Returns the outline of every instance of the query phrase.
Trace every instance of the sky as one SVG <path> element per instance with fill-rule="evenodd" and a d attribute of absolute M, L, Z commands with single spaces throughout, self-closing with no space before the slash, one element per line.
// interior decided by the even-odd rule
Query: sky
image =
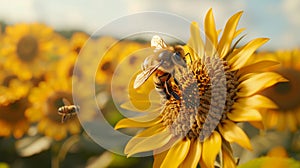
<path fill-rule="evenodd" d="M 146 18 L 141 22 L 129 22 L 129 24 L 124 26 L 115 27 L 110 23 L 122 21 L 128 16 L 135 15 L 148 11 L 162 12 L 166 14 L 183 18 L 189 21 L 196 20 L 201 26 L 206 12 L 212 7 L 216 21 L 217 28 L 222 28 L 230 17 L 237 12 L 242 10 L 244 12 L 239 25 L 240 28 L 246 28 L 247 40 L 258 37 L 267 37 L 271 39 L 264 47 L 264 49 L 292 49 L 300 46 L 300 18 L 300 0 L 294 0 L 227 0 L 147 0 L 63 0 L 65 1 L 57 0 L 46 1 L 38 0 L 0 0 L 0 20 L 10 24 L 23 23 L 42 22 L 52 27 L 56 30 L 64 30 L 73 29 L 86 31 L 91 34 L 104 27 L 110 24 L 109 30 L 117 35 L 125 32 L 130 26 L 136 28 L 145 25 L 150 25 L 165 24 L 167 29 L 171 30 L 179 28 L 181 26 L 167 26 L 174 25 L 170 22 L 176 23 L 175 19 L 164 20 L 160 22 L 158 18 L 156 21 Z"/>

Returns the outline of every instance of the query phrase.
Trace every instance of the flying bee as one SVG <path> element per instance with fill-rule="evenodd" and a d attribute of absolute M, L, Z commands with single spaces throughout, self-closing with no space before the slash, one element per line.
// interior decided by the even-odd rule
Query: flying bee
<path fill-rule="evenodd" d="M 186 67 L 186 63 L 184 59 L 184 49 L 180 46 L 168 47 L 162 38 L 156 35 L 151 38 L 151 47 L 155 47 L 154 54 L 150 56 L 145 59 L 142 65 L 142 73 L 138 74 L 134 82 L 134 87 L 135 89 L 139 87 L 146 82 L 149 77 L 155 72 L 154 80 L 155 88 L 163 98 L 169 99 L 172 96 L 178 100 L 180 99 L 179 95 L 173 90 L 172 85 L 173 80 L 178 86 L 178 83 L 174 76 L 174 74 L 176 67 Z"/>
<path fill-rule="evenodd" d="M 71 104 L 67 99 L 63 98 L 62 100 L 64 104 L 65 105 L 59 108 L 58 109 L 58 114 L 62 116 L 61 122 L 63 123 L 67 120 L 71 118 L 77 114 L 76 111 L 77 113 L 80 109 L 80 107 L 76 105 L 71 105 Z"/>

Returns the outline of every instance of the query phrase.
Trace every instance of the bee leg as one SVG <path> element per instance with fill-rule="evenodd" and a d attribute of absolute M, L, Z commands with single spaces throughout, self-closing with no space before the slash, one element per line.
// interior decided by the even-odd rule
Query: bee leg
<path fill-rule="evenodd" d="M 178 80 L 174 77 L 174 81 L 177 86 L 179 86 L 179 84 Z"/>
<path fill-rule="evenodd" d="M 178 94 L 173 91 L 171 91 L 172 96 L 177 100 L 180 100 L 180 98 Z"/>
<path fill-rule="evenodd" d="M 176 94 L 168 83 L 167 80 L 164 84 L 166 89 L 167 95 L 172 95 L 176 100 L 180 100 L 180 98 L 177 93 Z"/>
<path fill-rule="evenodd" d="M 61 123 L 64 123 L 67 119 L 68 118 L 67 115 L 63 115 L 61 121 Z"/>

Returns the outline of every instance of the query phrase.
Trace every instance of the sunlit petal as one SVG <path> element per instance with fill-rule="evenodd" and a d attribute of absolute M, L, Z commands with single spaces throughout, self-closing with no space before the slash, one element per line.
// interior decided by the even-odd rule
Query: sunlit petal
<path fill-rule="evenodd" d="M 271 66 L 278 65 L 279 63 L 275 61 L 265 60 L 267 61 L 262 61 L 252 64 L 246 66 L 241 68 L 238 72 L 239 75 L 244 75 L 249 73 L 262 72 L 264 70 L 266 70 L 266 68 L 270 68 Z"/>
<path fill-rule="evenodd" d="M 264 121 L 249 121 L 250 124 L 254 127 L 261 130 L 265 129 L 263 122 Z"/>
<path fill-rule="evenodd" d="M 230 49 L 231 44 L 233 39 L 236 32 L 236 28 L 238 24 L 240 18 L 242 14 L 242 12 L 238 12 L 230 18 L 226 24 L 224 31 L 219 43 L 218 48 L 218 52 L 221 58 L 222 58 L 227 54 Z"/>
<path fill-rule="evenodd" d="M 180 168 L 196 168 L 198 164 L 201 157 L 202 146 L 199 140 L 192 140 L 191 142 L 191 146 L 188 154 L 185 159 L 180 166 Z"/>
<path fill-rule="evenodd" d="M 269 40 L 268 38 L 258 38 L 251 41 L 244 46 L 238 49 L 237 49 L 230 54 L 227 59 L 229 64 L 232 66 L 232 70 L 237 70 L 243 67 L 246 63 L 250 56 L 261 46 Z"/>
<path fill-rule="evenodd" d="M 240 90 L 237 94 L 238 96 L 243 97 L 250 96 L 257 92 L 273 85 L 278 82 L 281 82 L 288 81 L 280 75 L 274 72 L 264 72 L 262 73 L 250 75 L 252 76 L 250 78 L 245 80 L 246 81 L 242 81 L 238 87 Z"/>
<path fill-rule="evenodd" d="M 227 115 L 230 120 L 238 122 L 245 121 L 258 121 L 262 120 L 261 114 L 260 114 L 258 110 L 254 109 L 237 108 L 233 110 L 229 113 Z"/>
<path fill-rule="evenodd" d="M 153 168 L 160 168 L 162 164 L 162 163 L 164 160 L 166 156 L 169 151 L 170 150 L 165 150 L 165 151 L 155 154 L 155 150 L 154 153 L 154 154 L 153 158 L 154 156 Z"/>
<path fill-rule="evenodd" d="M 217 31 L 216 30 L 214 18 L 213 13 L 211 8 L 207 13 L 205 19 L 205 23 L 204 27 L 206 36 L 206 46 L 205 44 L 206 52 L 209 54 L 207 55 L 211 55 L 216 49 L 218 41 Z"/>
<path fill-rule="evenodd" d="M 189 151 L 191 142 L 190 141 L 189 139 L 184 139 L 186 140 L 179 140 L 175 145 L 171 147 L 166 156 L 161 166 L 162 168 L 171 167 L 178 167 L 183 161 L 186 157 Z"/>
<path fill-rule="evenodd" d="M 241 33 L 244 31 L 245 31 L 246 28 L 242 28 L 238 30 L 235 32 L 233 39 L 234 38 L 235 38 Z"/>
<path fill-rule="evenodd" d="M 254 96 L 243 98 L 241 98 L 236 101 L 238 102 L 233 105 L 234 108 L 249 108 L 247 107 L 256 108 L 268 108 L 273 109 L 278 108 L 276 104 L 268 98 L 264 96 L 260 95 L 252 95 Z"/>
<path fill-rule="evenodd" d="M 129 141 L 126 146 L 126 150 L 130 150 L 131 149 L 137 144 L 145 138 L 152 136 L 161 132 L 165 131 L 165 126 L 164 128 L 162 124 L 158 124 L 156 125 L 151 127 L 144 130 L 140 132 Z"/>
<path fill-rule="evenodd" d="M 231 121 L 227 120 L 224 120 L 221 126 L 220 124 L 218 127 L 221 133 L 226 140 L 230 142 L 234 142 L 247 149 L 252 150 L 252 145 L 251 147 L 250 141 L 248 137 L 243 130 Z"/>
<path fill-rule="evenodd" d="M 125 147 L 124 153 L 128 155 L 126 156 L 129 157 L 136 153 L 148 151 L 156 149 L 163 146 L 164 145 L 172 138 L 172 134 L 167 130 L 165 130 L 161 132 L 156 134 L 149 137 L 135 137 L 143 139 L 134 145 L 134 146 L 129 144 L 133 141 L 131 139 L 128 143 L 128 145 L 132 146 L 132 148 Z"/>
<path fill-rule="evenodd" d="M 195 52 L 195 54 L 191 53 L 191 56 L 194 57 L 196 56 L 196 54 L 201 58 L 203 57 L 204 53 L 204 44 L 201 37 L 200 32 L 200 30 L 197 22 L 192 22 L 190 28 L 191 36 L 187 44 L 188 46 L 192 48 L 193 52 Z M 195 60 L 198 58 L 193 58 L 193 60 Z"/>
<path fill-rule="evenodd" d="M 222 146 L 222 151 L 223 163 L 223 167 L 226 168 L 232 168 L 236 167 L 236 162 L 234 158 L 232 150 L 230 145 L 227 141 L 227 143 L 223 143 Z"/>
<path fill-rule="evenodd" d="M 218 132 L 214 131 L 209 138 L 206 139 L 203 144 L 203 149 L 202 153 L 203 153 L 201 158 L 203 162 L 206 166 L 207 167 L 214 167 L 214 162 L 218 153 L 220 152 L 222 141 L 220 134 Z"/>
<path fill-rule="evenodd" d="M 150 116 L 149 118 L 147 117 L 137 117 L 132 119 L 128 118 L 125 118 L 121 120 L 115 125 L 115 129 L 125 128 L 138 127 L 149 127 L 154 125 L 160 122 L 162 118 L 158 117 L 151 121 L 143 122 L 141 121 L 145 120 L 150 119 Z M 141 118 L 144 120 L 140 121 L 138 120 Z"/>

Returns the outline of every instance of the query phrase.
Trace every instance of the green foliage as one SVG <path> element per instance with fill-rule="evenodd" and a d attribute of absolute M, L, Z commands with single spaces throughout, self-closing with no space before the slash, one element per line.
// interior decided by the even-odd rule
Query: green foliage
<path fill-rule="evenodd" d="M 299 168 L 300 166 L 300 162 L 290 158 L 286 158 L 272 157 L 262 157 L 255 159 L 243 164 L 238 166 L 238 168 L 270 168 L 268 167 L 277 168 Z"/>

